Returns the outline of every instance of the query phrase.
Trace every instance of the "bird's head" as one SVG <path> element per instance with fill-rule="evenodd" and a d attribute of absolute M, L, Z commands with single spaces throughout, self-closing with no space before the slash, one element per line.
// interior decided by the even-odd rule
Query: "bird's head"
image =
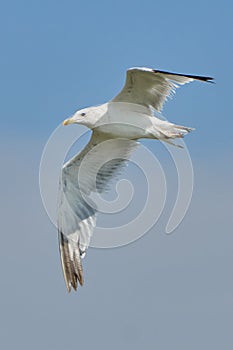
<path fill-rule="evenodd" d="M 72 116 L 69 118 L 63 121 L 63 125 L 67 125 L 75 123 L 84 125 L 92 129 L 95 127 L 97 121 L 105 114 L 106 110 L 106 108 L 104 108 L 104 105 L 100 105 L 102 106 L 85 108 L 78 111 Z"/>

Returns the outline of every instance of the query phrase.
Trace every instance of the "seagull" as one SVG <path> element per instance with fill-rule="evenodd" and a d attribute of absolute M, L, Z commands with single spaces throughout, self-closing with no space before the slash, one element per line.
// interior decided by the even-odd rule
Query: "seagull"
<path fill-rule="evenodd" d="M 108 190 L 108 186 L 112 179 L 116 177 L 124 166 L 137 146 L 139 139 L 146 138 L 159 140 L 174 144 L 173 139 L 182 138 L 193 129 L 189 127 L 174 124 L 155 116 L 155 111 L 160 112 L 167 98 L 172 95 L 179 86 L 196 80 L 206 82 L 212 82 L 213 78 L 201 76 L 179 74 L 142 67 L 134 67 L 127 70 L 125 85 L 118 95 L 110 101 L 101 105 L 79 110 L 71 117 L 63 121 L 63 125 L 74 124 L 81 124 L 92 130 L 92 135 L 89 142 L 83 150 L 63 165 L 59 183 L 58 206 L 58 231 L 61 262 L 65 281 L 68 292 L 72 289 L 76 290 L 79 284 L 83 286 L 84 280 L 83 275 L 82 260 L 89 245 L 92 234 L 96 224 L 97 204 L 90 198 L 93 193 L 103 193 Z"/>

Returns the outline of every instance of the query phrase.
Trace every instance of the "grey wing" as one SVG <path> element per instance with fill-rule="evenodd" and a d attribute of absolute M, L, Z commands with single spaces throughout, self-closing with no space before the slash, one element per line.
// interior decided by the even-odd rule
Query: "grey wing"
<path fill-rule="evenodd" d="M 192 75 L 186 75 L 173 73 L 147 68 L 142 68 L 137 67 L 131 68 L 127 71 L 126 81 L 124 86 L 120 93 L 111 101 L 116 102 L 125 102 L 139 104 L 146 106 L 151 106 L 157 110 L 157 111 L 161 111 L 164 103 L 168 96 L 172 94 L 178 86 L 195 80 L 206 81 L 210 82 L 213 78 L 209 77 L 198 76 Z"/>
<path fill-rule="evenodd" d="M 98 133 L 94 132 L 88 144 L 80 154 L 76 156 L 64 165 L 62 171 L 59 188 L 58 215 L 58 228 L 61 259 L 64 276 L 68 292 L 73 287 L 76 291 L 78 283 L 83 284 L 83 275 L 81 259 L 84 255 L 89 245 L 91 236 L 96 223 L 96 214 L 98 210 L 97 205 L 91 200 L 91 194 L 95 192 L 102 192 L 106 191 L 110 182 L 119 172 L 125 164 L 131 153 L 139 143 L 131 140 L 121 139 L 109 139 Z"/>

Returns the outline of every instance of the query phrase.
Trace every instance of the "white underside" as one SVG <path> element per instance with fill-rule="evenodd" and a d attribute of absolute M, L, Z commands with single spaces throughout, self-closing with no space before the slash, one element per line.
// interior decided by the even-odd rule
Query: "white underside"
<path fill-rule="evenodd" d="M 140 105 L 121 102 L 110 102 L 100 106 L 103 112 L 102 116 L 91 125 L 89 125 L 90 128 L 97 130 L 101 133 L 105 133 L 110 135 L 115 138 L 139 139 L 142 138 L 163 139 L 180 137 L 187 133 L 190 129 L 173 124 L 155 117 L 150 109 Z"/>

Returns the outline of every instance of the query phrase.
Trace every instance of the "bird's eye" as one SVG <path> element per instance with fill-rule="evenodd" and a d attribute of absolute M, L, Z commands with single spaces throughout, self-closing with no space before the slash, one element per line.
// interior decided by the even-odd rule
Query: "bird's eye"
<path fill-rule="evenodd" d="M 82 114 L 81 112 L 81 116 L 85 116 L 87 114 L 83 112 Z"/>

